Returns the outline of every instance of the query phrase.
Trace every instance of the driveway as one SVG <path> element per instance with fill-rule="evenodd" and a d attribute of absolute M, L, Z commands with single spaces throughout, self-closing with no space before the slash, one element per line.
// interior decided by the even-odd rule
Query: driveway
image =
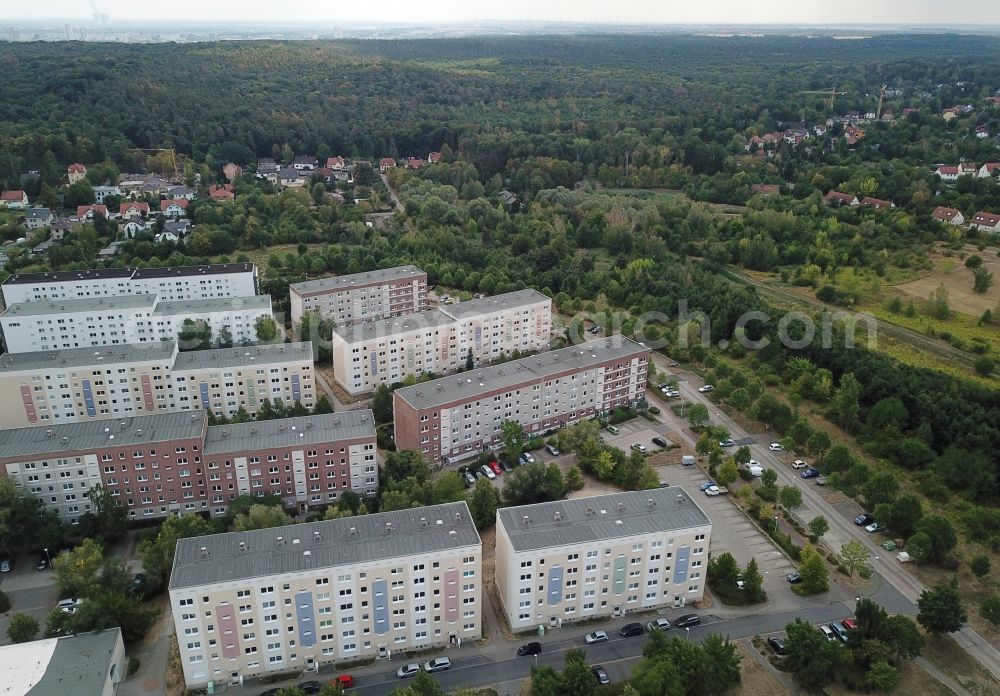
<path fill-rule="evenodd" d="M 36 571 L 37 554 L 23 554 L 16 558 L 14 568 L 10 573 L 0 574 L 0 591 L 6 593 L 11 602 L 11 608 L 6 614 L 0 615 L 0 645 L 9 644 L 7 632 L 11 617 L 16 613 L 26 613 L 37 619 L 40 627 L 39 636 L 44 632 L 47 618 L 58 602 L 58 591 L 54 584 L 51 570 Z"/>

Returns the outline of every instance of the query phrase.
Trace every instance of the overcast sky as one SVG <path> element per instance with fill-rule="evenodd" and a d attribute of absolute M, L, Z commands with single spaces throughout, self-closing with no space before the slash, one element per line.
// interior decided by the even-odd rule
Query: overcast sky
<path fill-rule="evenodd" d="M 544 20 L 631 23 L 778 23 L 859 24 L 863 23 L 920 24 L 1000 24 L 1000 0 L 779 0 L 557 0 L 380 0 L 376 2 L 352 2 L 348 0 L 170 0 L 158 4 L 131 0 L 42 0 L 38 2 L 0 0 L 0 16 L 7 19 L 92 18 L 92 1 L 113 20 L 212 20 L 351 23 L 448 22 L 475 20 Z"/>

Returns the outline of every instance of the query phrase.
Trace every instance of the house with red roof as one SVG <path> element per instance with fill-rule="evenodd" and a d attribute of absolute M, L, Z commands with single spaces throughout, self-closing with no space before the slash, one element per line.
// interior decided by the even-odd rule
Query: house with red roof
<path fill-rule="evenodd" d="M 823 198 L 828 203 L 833 203 L 841 205 L 856 206 L 860 205 L 857 197 L 853 195 L 832 190 Z"/>
<path fill-rule="evenodd" d="M 87 169 L 85 165 L 80 163 L 72 163 L 67 168 L 68 181 L 70 185 L 82 180 L 86 177 Z"/>
<path fill-rule="evenodd" d="M 964 162 L 959 164 L 959 176 L 963 176 L 967 175 L 976 176 L 978 169 L 977 164 L 970 162 Z"/>
<path fill-rule="evenodd" d="M 413 169 L 413 170 L 421 168 L 425 164 L 424 160 L 416 158 L 411 157 L 406 159 L 405 166 L 408 169 Z"/>
<path fill-rule="evenodd" d="M 149 203 L 133 201 L 120 204 L 119 214 L 122 219 L 134 219 L 148 216 L 150 212 Z"/>
<path fill-rule="evenodd" d="M 1000 96 L 992 96 L 987 98 L 987 101 L 993 105 L 993 106 L 997 106 L 1000 107 Z"/>
<path fill-rule="evenodd" d="M 983 211 L 976 213 L 970 223 L 970 229 L 975 229 L 987 231 L 995 234 L 1000 233 L 1000 215 L 990 213 Z"/>
<path fill-rule="evenodd" d="M 938 167 L 935 172 L 943 182 L 953 182 L 957 181 L 960 171 L 958 166 L 947 166 L 943 165 Z"/>
<path fill-rule="evenodd" d="M 231 162 L 224 165 L 222 169 L 223 174 L 226 179 L 231 182 L 244 173 L 242 167 L 234 163 Z"/>
<path fill-rule="evenodd" d="M 337 156 L 328 158 L 326 162 L 326 167 L 330 169 L 337 170 L 343 170 L 347 167 L 345 159 L 341 156 Z"/>
<path fill-rule="evenodd" d="M 890 201 L 869 197 L 864 197 L 860 202 L 860 206 L 865 207 L 870 207 L 876 210 L 880 210 L 892 208 L 895 208 L 895 204 Z"/>
<path fill-rule="evenodd" d="M 980 178 L 989 178 L 995 176 L 997 176 L 1000 171 L 1000 163 L 986 163 L 978 170 L 977 177 Z"/>
<path fill-rule="evenodd" d="M 931 215 L 935 219 L 945 223 L 958 226 L 964 224 L 965 221 L 964 216 L 959 210 L 940 206 L 935 208 Z"/>
<path fill-rule="evenodd" d="M 190 201 L 184 198 L 170 200 L 166 199 L 160 201 L 160 212 L 166 217 L 178 218 L 186 215 L 186 209 Z"/>
<path fill-rule="evenodd" d="M 427 159 L 428 163 L 439 163 L 441 156 L 441 152 L 430 152 Z"/>
<path fill-rule="evenodd" d="M 392 158 L 381 158 L 379 162 L 379 172 L 385 172 L 395 167 L 397 162 Z"/>
<path fill-rule="evenodd" d="M 10 209 L 26 209 L 28 206 L 28 195 L 22 190 L 14 190 L 10 191 L 3 191 L 0 195 L 0 207 L 4 207 Z"/>
<path fill-rule="evenodd" d="M 221 201 L 234 200 L 235 196 L 233 190 L 233 186 L 230 184 L 226 184 L 221 186 L 213 185 L 209 186 L 209 195 L 214 200 Z"/>
<path fill-rule="evenodd" d="M 101 214 L 104 218 L 108 218 L 108 210 L 106 205 L 100 204 L 95 204 L 93 205 L 82 205 L 77 207 L 77 213 L 76 215 L 78 220 L 89 222 L 93 221 L 95 213 Z"/>

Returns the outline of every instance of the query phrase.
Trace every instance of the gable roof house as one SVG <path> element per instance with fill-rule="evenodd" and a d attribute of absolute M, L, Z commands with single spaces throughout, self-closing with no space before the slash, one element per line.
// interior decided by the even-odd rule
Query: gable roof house
<path fill-rule="evenodd" d="M 167 190 L 170 186 L 170 182 L 162 178 L 155 175 L 146 176 L 138 190 L 142 193 L 156 194 L 160 194 Z"/>
<path fill-rule="evenodd" d="M 154 235 L 154 242 L 158 243 L 165 242 L 171 242 L 175 243 L 180 240 L 181 236 L 174 231 L 169 231 L 165 229 L 163 231 Z"/>
<path fill-rule="evenodd" d="M 440 161 L 441 156 L 441 152 L 430 152 L 427 159 L 428 163 L 436 163 Z"/>
<path fill-rule="evenodd" d="M 416 158 L 408 157 L 405 163 L 405 167 L 408 169 L 419 169 L 425 164 L 424 160 Z"/>
<path fill-rule="evenodd" d="M 133 219 L 148 216 L 150 212 L 149 204 L 145 202 L 132 201 L 120 204 L 119 213 L 120 217 L 127 219 Z"/>
<path fill-rule="evenodd" d="M 1000 232 L 1000 215 L 989 213 L 984 211 L 980 211 L 975 214 L 969 225 L 971 229 L 977 229 L 987 231 L 995 234 Z"/>
<path fill-rule="evenodd" d="M 60 217 L 53 220 L 50 226 L 50 235 L 52 239 L 58 241 L 63 239 L 67 233 L 71 232 L 74 228 L 72 221 L 64 217 Z"/>
<path fill-rule="evenodd" d="M 854 195 L 831 190 L 823 199 L 828 203 L 835 203 L 840 205 L 859 206 L 859 199 Z"/>
<path fill-rule="evenodd" d="M 32 208 L 27 210 L 25 220 L 25 225 L 29 230 L 33 230 L 50 226 L 53 220 L 53 216 L 50 209 L 42 207 Z"/>
<path fill-rule="evenodd" d="M 84 164 L 76 163 L 68 165 L 67 169 L 68 181 L 70 185 L 82 180 L 86 177 L 87 169 Z"/>
<path fill-rule="evenodd" d="M 860 202 L 860 206 L 865 207 L 870 207 L 879 210 L 891 208 L 896 208 L 893 202 L 869 197 L 864 197 Z"/>
<path fill-rule="evenodd" d="M 28 195 L 22 190 L 14 190 L 10 191 L 3 191 L 0 195 L 0 207 L 5 207 L 9 209 L 26 209 L 28 206 Z"/>
<path fill-rule="evenodd" d="M 307 170 L 314 170 L 318 165 L 317 157 L 304 155 L 295 157 L 292 163 L 293 168 L 300 171 Z"/>
<path fill-rule="evenodd" d="M 106 218 L 108 217 L 108 210 L 106 206 L 101 204 L 96 204 L 92 205 L 86 205 L 78 206 L 76 216 L 78 220 L 89 222 L 93 221 L 95 213 L 99 213 Z"/>
<path fill-rule="evenodd" d="M 281 186 L 288 188 L 299 188 L 305 186 L 307 178 L 303 176 L 301 171 L 290 167 L 286 167 L 281 169 L 277 176 L 277 183 Z"/>
<path fill-rule="evenodd" d="M 209 188 L 209 196 L 214 200 L 221 201 L 234 200 L 235 196 L 233 190 L 232 184 L 226 184 L 222 186 L 212 185 Z"/>
<path fill-rule="evenodd" d="M 169 220 L 164 223 L 163 231 L 175 233 L 180 237 L 183 237 L 193 226 L 190 220 L 186 219 L 180 219 L 176 220 Z"/>
<path fill-rule="evenodd" d="M 987 178 L 995 176 L 1000 172 L 1000 163 L 991 162 L 983 164 L 978 171 L 977 176 L 979 178 Z"/>
<path fill-rule="evenodd" d="M 140 218 L 130 218 L 120 225 L 119 229 L 122 233 L 125 239 L 133 239 L 141 232 L 147 231 L 149 228 L 146 222 Z"/>
<path fill-rule="evenodd" d="M 222 171 L 225 178 L 230 182 L 234 181 L 237 177 L 242 175 L 243 171 L 242 167 L 234 163 L 230 162 L 223 166 Z"/>
<path fill-rule="evenodd" d="M 965 221 L 964 216 L 959 210 L 940 206 L 935 208 L 931 215 L 933 218 L 942 222 L 958 226 L 964 224 Z"/>
<path fill-rule="evenodd" d="M 328 158 L 326 162 L 326 167 L 335 170 L 342 170 L 346 168 L 346 162 L 342 156 L 337 156 Z"/>
<path fill-rule="evenodd" d="M 261 159 L 257 161 L 256 177 L 259 178 L 268 180 L 273 183 L 277 183 L 278 177 L 279 167 L 273 159 Z"/>
<path fill-rule="evenodd" d="M 395 159 L 391 158 L 381 158 L 379 161 L 379 172 L 385 172 L 395 167 L 396 163 Z"/>
<path fill-rule="evenodd" d="M 160 211 L 164 216 L 176 218 L 186 215 L 186 209 L 190 200 L 184 198 L 180 198 L 175 200 L 169 200 L 165 199 L 160 201 Z"/>
<path fill-rule="evenodd" d="M 166 193 L 167 198 L 172 199 L 178 199 L 193 200 L 197 196 L 197 192 L 195 189 L 184 186 L 176 186 L 169 189 Z"/>
<path fill-rule="evenodd" d="M 976 164 L 971 162 L 963 162 L 959 164 L 959 176 L 970 175 L 974 176 L 978 173 L 978 168 Z"/>
<path fill-rule="evenodd" d="M 945 166 L 943 165 L 938 167 L 935 171 L 942 181 L 949 182 L 956 182 L 959 175 L 959 168 L 956 166 Z"/>
<path fill-rule="evenodd" d="M 103 205 L 105 197 L 112 196 L 122 197 L 123 193 L 119 186 L 115 185 L 111 186 L 97 186 L 92 188 L 95 196 L 95 202 Z"/>

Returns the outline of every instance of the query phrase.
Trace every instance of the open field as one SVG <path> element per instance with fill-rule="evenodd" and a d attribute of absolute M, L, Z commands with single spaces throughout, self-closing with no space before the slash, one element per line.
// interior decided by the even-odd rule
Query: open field
<path fill-rule="evenodd" d="M 907 299 L 926 300 L 942 283 L 948 291 L 950 307 L 955 311 L 962 312 L 977 318 L 988 309 L 994 309 L 1000 299 L 1000 285 L 995 285 L 985 294 L 974 293 L 972 289 L 972 271 L 964 266 L 964 259 L 957 256 L 949 257 L 936 253 L 933 257 L 934 263 L 934 272 L 920 278 L 893 286 L 905 303 Z M 966 247 L 967 256 L 975 254 L 981 257 L 987 270 L 993 273 L 995 280 L 1000 281 L 1000 258 L 991 247 L 980 253 L 973 247 Z"/>

